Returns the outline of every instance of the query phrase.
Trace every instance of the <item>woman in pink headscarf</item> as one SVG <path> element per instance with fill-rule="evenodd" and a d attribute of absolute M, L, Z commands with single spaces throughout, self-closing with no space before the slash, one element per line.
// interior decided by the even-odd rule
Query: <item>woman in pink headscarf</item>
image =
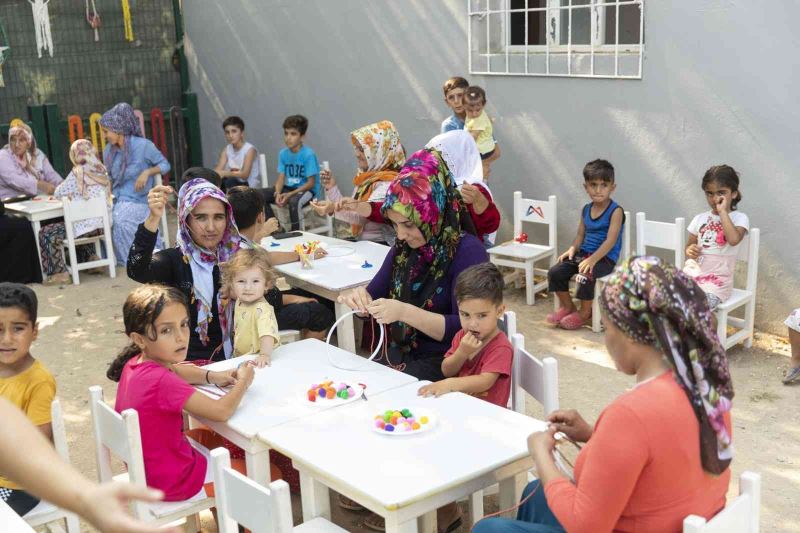
<path fill-rule="evenodd" d="M 63 180 L 55 171 L 46 157 L 36 146 L 35 140 L 31 128 L 20 120 L 14 120 L 9 131 L 9 143 L 0 150 L 0 199 L 23 195 L 52 194 L 54 190 Z"/>

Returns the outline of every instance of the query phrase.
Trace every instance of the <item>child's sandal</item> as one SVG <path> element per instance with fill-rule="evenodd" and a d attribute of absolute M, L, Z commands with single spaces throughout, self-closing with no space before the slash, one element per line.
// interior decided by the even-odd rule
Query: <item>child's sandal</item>
<path fill-rule="evenodd" d="M 553 326 L 558 326 L 563 319 L 570 314 L 569 309 L 565 307 L 561 307 L 556 311 L 547 315 L 546 320 L 547 323 Z"/>

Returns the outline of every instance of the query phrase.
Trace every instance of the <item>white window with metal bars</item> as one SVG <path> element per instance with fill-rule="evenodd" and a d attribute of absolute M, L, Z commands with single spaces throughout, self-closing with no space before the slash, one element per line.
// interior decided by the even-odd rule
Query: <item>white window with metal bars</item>
<path fill-rule="evenodd" d="M 555 76 L 601 78 L 641 79 L 644 47 L 644 0 L 466 0 L 468 13 L 468 36 L 469 68 L 470 74 L 489 75 Z"/>

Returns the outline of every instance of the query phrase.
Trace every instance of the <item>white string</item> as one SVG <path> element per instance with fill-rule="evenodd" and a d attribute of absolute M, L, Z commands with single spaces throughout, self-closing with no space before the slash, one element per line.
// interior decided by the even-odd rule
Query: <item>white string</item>
<path fill-rule="evenodd" d="M 90 14 L 89 5 L 89 0 L 85 0 L 86 14 L 87 21 L 94 30 L 95 42 L 99 42 L 99 30 L 98 30 L 100 23 L 99 14 L 96 9 L 95 0 L 91 0 L 92 7 L 92 11 Z"/>
<path fill-rule="evenodd" d="M 363 359 L 359 365 L 355 367 L 346 367 L 335 363 L 331 357 L 333 350 L 328 349 L 328 359 L 330 364 L 335 367 L 343 370 L 352 371 L 362 370 L 366 363 L 374 360 L 374 359 L 381 350 L 384 340 L 384 329 L 381 325 L 380 329 L 380 335 L 378 343 L 374 351 L 369 358 Z M 330 346 L 330 341 L 333 334 L 339 324 L 344 320 L 360 312 L 358 311 L 351 311 L 338 318 L 331 328 L 325 342 Z"/>
<path fill-rule="evenodd" d="M 42 59 L 42 52 L 45 50 L 49 51 L 50 57 L 53 57 L 53 51 L 54 49 L 50 25 L 49 11 L 48 4 L 50 0 L 28 0 L 32 7 L 34 22 L 35 26 L 38 57 Z"/>

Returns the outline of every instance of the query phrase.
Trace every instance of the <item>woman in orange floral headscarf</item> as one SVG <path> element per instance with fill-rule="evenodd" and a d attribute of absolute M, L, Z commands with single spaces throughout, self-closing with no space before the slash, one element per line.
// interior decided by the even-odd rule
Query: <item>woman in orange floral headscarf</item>
<path fill-rule="evenodd" d="M 348 206 L 356 203 L 352 201 L 367 202 L 371 200 L 380 200 L 384 198 L 389 185 L 405 162 L 405 152 L 398 133 L 391 121 L 385 120 L 355 129 L 350 135 L 358 165 L 358 174 L 353 178 L 354 190 L 352 199 L 344 197 L 339 190 L 334 177 L 329 171 L 321 171 L 320 176 L 326 191 L 327 201 L 312 202 L 319 215 L 331 215 L 335 213 L 336 218 L 351 223 L 352 235 L 361 239 L 379 242 L 394 241 L 394 233 L 388 225 L 370 222 L 359 214 L 348 210 Z"/>

